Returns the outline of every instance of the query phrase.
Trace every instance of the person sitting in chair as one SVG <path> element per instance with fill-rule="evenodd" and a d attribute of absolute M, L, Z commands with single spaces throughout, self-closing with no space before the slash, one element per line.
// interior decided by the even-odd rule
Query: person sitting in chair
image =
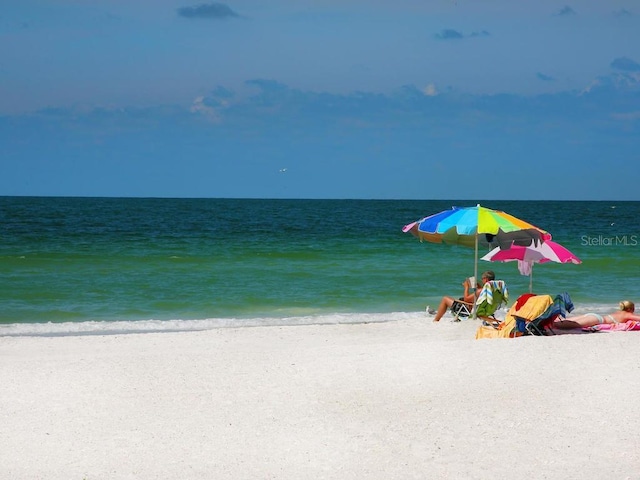
<path fill-rule="evenodd" d="M 495 280 L 495 275 L 493 271 L 487 271 L 482 274 L 480 283 L 475 285 L 474 289 L 467 278 L 463 283 L 464 291 L 464 295 L 457 300 L 449 296 L 444 296 L 439 305 L 433 321 L 438 322 L 446 312 L 456 301 L 460 301 L 471 304 L 474 303 L 484 284 L 489 281 Z"/>

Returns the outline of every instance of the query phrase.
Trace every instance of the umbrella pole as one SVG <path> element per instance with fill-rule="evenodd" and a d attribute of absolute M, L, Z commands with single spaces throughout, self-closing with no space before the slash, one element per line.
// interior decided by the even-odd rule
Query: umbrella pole
<path fill-rule="evenodd" d="M 532 285 L 533 267 L 533 262 L 531 266 L 530 276 L 529 289 L 529 293 L 532 293 Z"/>
<path fill-rule="evenodd" d="M 476 286 L 474 289 L 474 299 L 471 318 L 476 319 L 477 318 L 476 309 L 477 292 L 478 278 L 478 233 L 476 233 L 475 238 L 475 248 L 474 271 L 474 275 Z"/>

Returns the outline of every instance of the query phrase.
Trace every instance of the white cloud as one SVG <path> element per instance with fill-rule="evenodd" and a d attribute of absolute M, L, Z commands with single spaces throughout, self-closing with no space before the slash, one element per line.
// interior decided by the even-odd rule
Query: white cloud
<path fill-rule="evenodd" d="M 422 89 L 422 93 L 426 96 L 432 97 L 433 96 L 437 96 L 439 93 L 436 88 L 435 84 L 432 83 L 427 85 Z"/>
<path fill-rule="evenodd" d="M 640 111 L 631 111 L 633 112 L 617 113 L 613 113 L 611 116 L 613 119 L 623 121 L 633 121 L 640 120 Z"/>
<path fill-rule="evenodd" d="M 221 120 L 219 113 L 213 107 L 206 104 L 205 101 L 206 100 L 204 96 L 200 96 L 195 98 L 189 110 L 191 113 L 198 114 L 202 115 L 213 121 L 218 122 Z"/>

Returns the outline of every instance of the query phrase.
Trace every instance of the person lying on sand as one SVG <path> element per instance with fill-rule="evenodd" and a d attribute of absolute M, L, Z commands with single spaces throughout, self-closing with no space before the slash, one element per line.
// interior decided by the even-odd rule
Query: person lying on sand
<path fill-rule="evenodd" d="M 634 314 L 635 308 L 634 303 L 628 300 L 624 300 L 619 303 L 619 310 L 610 314 L 602 315 L 595 313 L 588 313 L 578 316 L 566 318 L 559 318 L 553 322 L 553 328 L 564 329 L 571 329 L 595 326 L 599 324 L 612 324 L 623 323 L 629 321 L 640 321 L 640 316 Z"/>
<path fill-rule="evenodd" d="M 495 275 L 493 271 L 487 271 L 482 274 L 480 283 L 475 285 L 475 290 L 470 283 L 468 277 L 463 283 L 464 291 L 463 295 L 459 300 L 464 302 L 473 304 L 485 283 L 495 279 Z M 433 322 L 438 322 L 446 312 L 453 304 L 457 300 L 449 296 L 444 296 L 441 301 L 436 312 Z"/>

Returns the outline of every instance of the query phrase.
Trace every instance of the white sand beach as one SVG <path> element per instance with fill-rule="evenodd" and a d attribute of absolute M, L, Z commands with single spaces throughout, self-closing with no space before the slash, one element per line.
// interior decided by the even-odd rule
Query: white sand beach
<path fill-rule="evenodd" d="M 0 338 L 0 479 L 94 480 L 107 479 L 438 479 L 640 479 L 640 387 L 639 334 L 635 332 L 600 333 L 496 340 L 474 340 L 478 321 L 432 323 L 426 319 L 374 324 L 240 328 L 177 333 Z"/>

